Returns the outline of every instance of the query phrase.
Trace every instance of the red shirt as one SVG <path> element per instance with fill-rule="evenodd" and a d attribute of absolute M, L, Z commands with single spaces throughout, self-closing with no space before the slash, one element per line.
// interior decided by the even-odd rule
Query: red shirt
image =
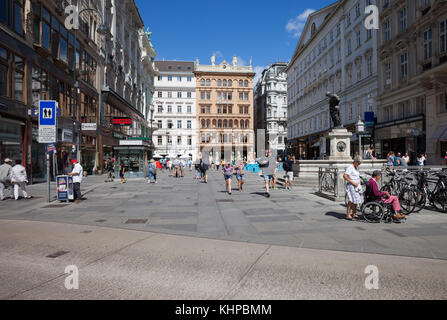
<path fill-rule="evenodd" d="M 374 179 L 370 179 L 368 183 L 376 199 L 376 200 L 380 200 L 382 197 L 386 196 L 386 193 L 384 192 L 380 192 L 379 188 L 378 187 L 377 183 Z"/>

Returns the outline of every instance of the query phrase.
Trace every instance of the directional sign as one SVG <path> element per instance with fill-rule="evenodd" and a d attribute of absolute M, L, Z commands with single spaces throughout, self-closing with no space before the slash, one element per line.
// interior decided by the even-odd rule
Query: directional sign
<path fill-rule="evenodd" d="M 57 115 L 56 111 L 57 105 L 57 101 L 39 101 L 39 143 L 56 143 L 57 141 L 56 121 Z"/>

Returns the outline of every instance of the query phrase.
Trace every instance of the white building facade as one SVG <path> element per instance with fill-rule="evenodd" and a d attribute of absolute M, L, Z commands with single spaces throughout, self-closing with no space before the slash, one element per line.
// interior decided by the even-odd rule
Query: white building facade
<path fill-rule="evenodd" d="M 331 127 L 331 121 L 326 93 L 331 92 L 335 93 L 341 97 L 340 110 L 342 123 L 350 132 L 355 132 L 355 125 L 359 118 L 365 119 L 365 112 L 376 112 L 377 82 L 377 31 L 367 29 L 364 25 L 366 5 L 375 4 L 376 0 L 340 0 L 331 5 L 311 14 L 308 19 L 293 56 L 287 69 L 288 81 L 288 136 L 290 151 L 297 157 L 303 159 L 323 158 L 327 148 L 320 141 Z M 358 143 L 354 143 L 357 138 L 354 134 L 352 152 L 359 152 Z M 364 139 L 369 144 L 368 139 Z"/>
<path fill-rule="evenodd" d="M 197 156 L 198 138 L 198 131 L 196 105 L 196 82 L 194 74 L 194 62 L 174 61 L 156 61 L 155 63 L 158 75 L 155 80 L 154 115 L 154 121 L 155 125 L 158 129 L 153 133 L 153 139 L 155 146 L 155 155 L 157 156 L 174 158 L 180 156 L 184 158 L 189 158 L 195 161 Z"/>
<path fill-rule="evenodd" d="M 265 144 L 268 148 L 277 150 L 278 155 L 284 157 L 286 153 L 287 125 L 287 75 L 285 71 L 288 63 L 278 62 L 271 65 L 263 71 L 262 75 L 255 87 L 254 110 L 255 131 L 261 129 L 265 129 Z"/>

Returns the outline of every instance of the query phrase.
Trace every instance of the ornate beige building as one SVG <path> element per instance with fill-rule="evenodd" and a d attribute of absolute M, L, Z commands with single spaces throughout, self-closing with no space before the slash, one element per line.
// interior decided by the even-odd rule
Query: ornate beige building
<path fill-rule="evenodd" d="M 233 58 L 232 65 L 224 61 L 219 65 L 215 65 L 215 55 L 211 59 L 211 65 L 200 65 L 198 59 L 195 66 L 197 110 L 197 116 L 199 127 L 199 141 L 197 152 L 205 160 L 208 153 L 211 161 L 232 160 L 246 159 L 250 161 L 254 160 L 253 99 L 253 81 L 255 74 L 252 70 L 252 66 L 238 66 L 237 57 Z"/>

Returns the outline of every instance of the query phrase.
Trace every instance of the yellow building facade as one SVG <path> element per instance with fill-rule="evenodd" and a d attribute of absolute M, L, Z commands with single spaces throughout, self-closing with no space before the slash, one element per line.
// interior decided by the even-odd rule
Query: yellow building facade
<path fill-rule="evenodd" d="M 197 111 L 197 117 L 199 128 L 199 139 L 198 156 L 211 162 L 245 160 L 249 162 L 253 161 L 255 157 L 254 150 L 253 89 L 253 81 L 255 74 L 252 70 L 252 66 L 238 66 L 237 57 L 232 58 L 234 63 L 230 64 L 224 61 L 217 66 L 214 55 L 211 59 L 211 65 L 200 65 L 198 60 L 195 67 Z"/>

